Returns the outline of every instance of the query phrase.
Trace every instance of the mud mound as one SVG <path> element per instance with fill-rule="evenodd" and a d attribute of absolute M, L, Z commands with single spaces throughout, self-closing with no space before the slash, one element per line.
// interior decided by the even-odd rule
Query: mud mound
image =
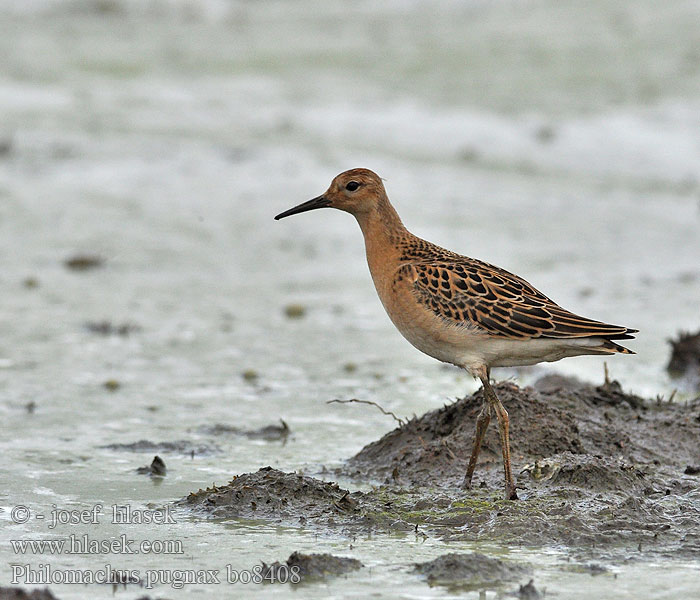
<path fill-rule="evenodd" d="M 505 582 L 514 581 L 531 573 L 531 567 L 511 562 L 488 557 L 477 553 L 467 554 L 451 553 L 440 556 L 429 562 L 415 564 L 415 571 L 426 576 L 429 585 L 443 585 L 452 588 L 458 587 L 473 590 L 481 590 L 490 588 L 499 587 Z"/>
<path fill-rule="evenodd" d="M 358 476 L 367 475 L 384 482 L 396 481 L 416 485 L 431 485 L 449 483 L 456 486 L 460 484 L 464 476 L 474 434 L 475 423 L 483 402 L 483 389 L 474 394 L 414 419 L 365 447 L 348 462 L 349 474 Z M 511 448 L 514 460 L 544 457 L 567 451 L 579 453 L 584 451 L 575 420 L 567 413 L 550 403 L 542 400 L 537 392 L 531 389 L 523 390 L 510 383 L 501 383 L 494 389 L 510 413 L 510 428 Z M 500 464 L 501 452 L 497 428 L 494 422 L 485 436 L 480 459 L 481 463 Z M 552 430 L 556 424 L 556 436 Z"/>
<path fill-rule="evenodd" d="M 496 392 L 510 414 L 510 434 L 513 465 L 516 472 L 532 462 L 556 456 L 583 457 L 558 474 L 572 485 L 589 486 L 593 489 L 634 489 L 642 483 L 641 478 L 616 462 L 621 458 L 632 464 L 664 465 L 679 474 L 700 455 L 700 406 L 647 402 L 635 395 L 625 394 L 616 382 L 597 387 L 561 378 L 549 378 L 539 389 L 529 388 L 522 389 L 511 383 L 501 383 L 495 386 Z M 387 484 L 428 486 L 445 485 L 458 486 L 462 481 L 471 449 L 476 419 L 483 401 L 483 390 L 412 420 L 365 447 L 347 462 L 346 475 L 371 479 Z M 501 449 L 496 425 L 493 421 L 485 437 L 474 481 L 495 485 L 501 478 Z"/>
<path fill-rule="evenodd" d="M 680 333 L 676 339 L 669 340 L 672 350 L 667 369 L 670 375 L 677 378 L 685 376 L 694 384 L 696 388 L 700 389 L 700 330 L 696 333 Z"/>
<path fill-rule="evenodd" d="M 207 516 L 219 518 L 230 518 L 261 519 L 299 524 L 311 523 L 328 525 L 350 523 L 361 524 L 366 507 L 363 493 L 358 492 L 351 494 L 334 483 L 325 482 L 309 477 L 291 473 L 285 473 L 270 467 L 265 467 L 255 472 L 234 477 L 230 483 L 189 494 L 180 504 Z"/>
<path fill-rule="evenodd" d="M 510 413 L 514 468 L 521 501 L 503 501 L 503 477 L 500 448 L 495 425 L 491 425 L 471 491 L 460 487 L 482 398 L 480 392 L 414 419 L 367 446 L 347 463 L 342 472 L 364 482 L 371 478 L 384 484 L 367 492 L 352 493 L 331 483 L 266 467 L 234 478 L 229 484 L 192 493 L 179 504 L 203 516 L 267 520 L 356 535 L 367 532 L 414 531 L 448 540 L 489 541 L 519 545 L 565 545 L 586 561 L 593 556 L 628 557 L 631 551 L 656 555 L 673 552 L 678 556 L 696 556 L 700 549 L 700 489 L 694 467 L 700 454 L 700 401 L 684 404 L 649 402 L 623 392 L 615 382 L 597 387 L 559 378 L 550 378 L 533 388 L 521 389 L 507 382 L 495 388 Z"/>
<path fill-rule="evenodd" d="M 528 474 L 533 485 L 527 486 L 531 488 L 547 483 L 562 489 L 573 487 L 593 492 L 628 490 L 639 490 L 650 489 L 651 484 L 644 471 L 621 458 L 616 459 L 586 455 L 577 455 L 568 452 L 557 454 L 527 466 L 521 470 L 521 474 Z"/>
<path fill-rule="evenodd" d="M 329 554 L 303 554 L 295 551 L 284 563 L 276 562 L 270 565 L 263 564 L 263 579 L 269 581 L 285 581 L 290 579 L 290 573 L 300 576 L 298 582 L 325 578 L 329 576 L 335 576 L 351 572 L 360 569 L 363 565 L 358 559 L 339 557 Z"/>

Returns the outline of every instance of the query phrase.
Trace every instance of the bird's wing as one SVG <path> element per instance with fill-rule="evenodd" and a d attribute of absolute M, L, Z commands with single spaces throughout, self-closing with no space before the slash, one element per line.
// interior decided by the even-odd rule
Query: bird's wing
<path fill-rule="evenodd" d="M 453 255 L 440 262 L 414 261 L 404 264 L 398 271 L 398 276 L 413 282 L 413 292 L 419 301 L 441 318 L 458 325 L 471 324 L 479 327 L 492 336 L 516 339 L 531 338 L 573 338 L 598 336 L 610 339 L 629 339 L 636 330 L 608 324 L 576 315 L 562 308 L 523 279 L 501 268 L 469 258 Z"/>

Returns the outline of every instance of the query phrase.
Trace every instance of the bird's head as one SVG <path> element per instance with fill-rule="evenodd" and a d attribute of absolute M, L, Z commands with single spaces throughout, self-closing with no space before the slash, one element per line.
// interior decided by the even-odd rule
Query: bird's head
<path fill-rule="evenodd" d="M 319 208 L 330 207 L 348 212 L 356 216 L 368 213 L 376 209 L 380 202 L 387 197 L 381 178 L 372 171 L 362 168 L 357 168 L 343 172 L 335 177 L 327 191 L 322 195 L 294 207 L 275 216 L 275 220 L 296 214 Z"/>

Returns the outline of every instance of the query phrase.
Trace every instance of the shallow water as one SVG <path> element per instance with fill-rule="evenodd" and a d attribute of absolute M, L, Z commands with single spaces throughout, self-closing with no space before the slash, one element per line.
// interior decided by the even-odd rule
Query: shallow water
<path fill-rule="evenodd" d="M 425 2 L 358 3 L 350 13 L 344 3 L 70 1 L 5 1 L 0 8 L 0 276 L 0 428 L 1 582 L 10 583 L 12 563 L 72 568 L 243 569 L 285 558 L 294 550 L 355 556 L 369 569 L 303 588 L 304 597 L 453 597 L 408 573 L 413 563 L 450 551 L 473 549 L 536 564 L 535 585 L 563 598 L 675 598 L 700 593 L 698 565 L 669 559 L 649 564 L 635 549 L 608 574 L 595 577 L 563 571 L 568 551 L 449 544 L 414 536 L 349 539 L 266 524 L 204 522 L 177 513 L 177 525 L 119 528 L 104 517 L 99 524 L 49 529 L 44 521 L 12 522 L 11 509 L 20 504 L 48 517 L 52 507 L 84 510 L 96 503 L 158 506 L 262 465 L 313 473 L 338 463 L 394 426 L 390 418 L 367 406 L 326 404 L 332 398 L 372 399 L 401 416 L 419 414 L 477 387 L 469 377 L 417 353 L 395 332 L 376 297 L 365 266 L 360 232 L 349 216 L 325 210 L 276 223 L 271 216 L 323 191 L 337 171 L 364 165 L 380 173 L 407 227 L 424 238 L 518 272 L 568 309 L 643 331 L 629 346 L 639 354 L 608 359 L 609 371 L 625 388 L 648 397 L 668 395 L 679 385 L 665 375 L 669 338 L 680 329 L 697 329 L 700 288 L 700 65 L 699 4 L 638 2 L 624 8 L 602 2 L 445 3 L 438 9 Z M 84 534 L 104 540 L 123 532 L 140 539 L 181 539 L 184 555 L 18 556 L 8 541 Z M 154 455 L 99 448 L 143 439 L 218 445 L 213 454 L 163 453 L 169 472 L 160 484 L 134 472 Z M 293 430 L 286 443 L 203 435 L 197 427 L 221 423 L 252 430 L 281 419 Z M 602 359 L 582 358 L 498 375 L 527 383 L 547 370 L 602 380 Z M 104 320 L 141 327 L 127 336 L 94 334 L 84 324 Z M 103 267 L 84 272 L 69 271 L 62 261 L 80 253 L 103 256 Z M 237 594 L 290 596 L 289 586 L 237 585 Z M 95 586 L 51 586 L 59 598 L 93 598 Z M 185 588 L 215 598 L 230 592 L 226 585 L 196 585 Z M 284 308 L 293 303 L 306 307 L 304 318 L 288 319 Z M 184 595 L 163 584 L 148 593 L 166 597 Z M 134 598 L 144 591 L 131 587 L 117 596 Z M 111 378 L 121 384 L 115 392 L 103 387 Z"/>

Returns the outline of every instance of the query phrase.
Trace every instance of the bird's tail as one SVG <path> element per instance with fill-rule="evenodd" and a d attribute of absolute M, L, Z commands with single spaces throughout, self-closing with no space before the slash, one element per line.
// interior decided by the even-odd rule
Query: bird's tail
<path fill-rule="evenodd" d="M 625 347 L 620 345 L 609 339 L 603 339 L 603 342 L 599 349 L 607 353 L 636 354 L 635 352 Z"/>

